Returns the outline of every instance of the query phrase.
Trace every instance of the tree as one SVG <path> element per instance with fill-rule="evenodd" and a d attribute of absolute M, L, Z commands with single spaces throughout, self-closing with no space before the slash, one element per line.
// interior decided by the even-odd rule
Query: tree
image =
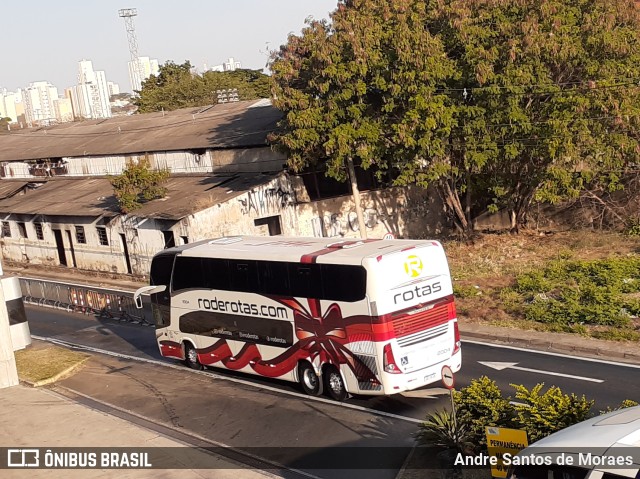
<path fill-rule="evenodd" d="M 474 213 L 486 209 L 508 208 L 514 228 L 522 224 L 534 199 L 553 202 L 577 194 L 585 184 L 596 182 L 615 190 L 626 166 L 638 161 L 639 51 L 640 15 L 632 0 L 540 0 L 536 2 L 504 0 L 395 0 L 341 0 L 329 21 L 310 20 L 300 36 L 290 35 L 288 42 L 271 56 L 273 103 L 286 114 L 272 140 L 289 156 L 289 164 L 295 171 L 326 161 L 328 174 L 338 179 L 345 179 L 344 164 L 349 158 L 380 173 L 396 171 L 396 184 L 435 185 L 460 230 L 470 230 Z"/>
<path fill-rule="evenodd" d="M 114 194 L 117 200 L 121 212 L 127 214 L 141 207 L 144 202 L 164 197 L 167 191 L 162 185 L 166 182 L 169 177 L 169 170 L 163 170 L 156 171 L 151 169 L 149 160 L 146 157 L 136 162 L 128 159 L 126 167 L 122 174 L 110 178 L 110 182 L 114 189 Z"/>
<path fill-rule="evenodd" d="M 9 131 L 10 127 L 9 126 L 12 120 L 8 117 L 1 117 L 0 115 L 0 132 Z"/>
<path fill-rule="evenodd" d="M 203 106 L 217 103 L 217 90 L 230 89 L 237 89 L 239 100 L 248 100 L 260 98 L 267 98 L 269 94 L 269 83 L 268 76 L 256 70 L 241 69 L 227 72 L 206 72 L 202 75 L 193 73 L 191 64 L 187 61 L 179 65 L 169 61 L 160 66 L 158 75 L 152 75 L 142 83 L 142 88 L 133 100 L 140 113 L 145 113 L 164 110 L 168 111 L 180 108 Z"/>

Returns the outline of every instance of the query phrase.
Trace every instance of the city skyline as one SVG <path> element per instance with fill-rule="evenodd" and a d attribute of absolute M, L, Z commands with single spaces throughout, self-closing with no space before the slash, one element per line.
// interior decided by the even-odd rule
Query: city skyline
<path fill-rule="evenodd" d="M 36 82 L 49 82 L 61 91 L 76 83 L 78 61 L 89 59 L 105 71 L 109 81 L 119 84 L 122 92 L 130 90 L 128 64 L 130 60 L 125 26 L 117 11 L 122 8 L 137 8 L 138 15 L 135 19 L 139 55 L 158 59 L 160 64 L 170 61 L 181 63 L 188 61 L 200 71 L 204 65 L 219 65 L 231 57 L 242 63 L 243 68 L 264 69 L 268 60 L 268 51 L 276 49 L 285 42 L 289 33 L 299 33 L 307 17 L 328 18 L 328 14 L 335 9 L 338 0 L 272 0 L 268 2 L 257 0 L 210 2 L 188 2 L 186 7 L 176 7 L 174 3 L 163 0 L 153 0 L 86 2 L 71 0 L 64 2 L 64 6 L 40 0 L 30 2 L 30 9 L 39 13 L 29 17 L 29 32 L 19 18 L 24 18 L 23 8 L 14 2 L 3 7 L 3 16 L 17 20 L 4 23 L 3 37 L 20 41 L 9 43 L 20 47 L 4 48 L 0 78 L 0 87 L 14 92 Z"/>

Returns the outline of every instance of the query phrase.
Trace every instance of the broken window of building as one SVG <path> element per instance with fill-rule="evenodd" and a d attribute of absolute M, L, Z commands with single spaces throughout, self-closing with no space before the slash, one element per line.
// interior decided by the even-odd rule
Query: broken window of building
<path fill-rule="evenodd" d="M 105 227 L 96 227 L 97 231 L 100 245 L 104 246 L 108 246 L 109 244 L 107 232 Z"/>
<path fill-rule="evenodd" d="M 44 240 L 44 236 L 43 227 L 42 223 L 34 223 L 35 233 L 36 231 L 36 236 L 38 240 Z"/>
<path fill-rule="evenodd" d="M 86 244 L 86 238 L 84 228 L 83 226 L 75 226 L 76 239 L 77 243 L 82 244 Z"/>
<path fill-rule="evenodd" d="M 2 224 L 2 237 L 6 237 L 7 238 L 11 237 L 11 232 L 10 223 L 7 221 L 3 221 Z"/>

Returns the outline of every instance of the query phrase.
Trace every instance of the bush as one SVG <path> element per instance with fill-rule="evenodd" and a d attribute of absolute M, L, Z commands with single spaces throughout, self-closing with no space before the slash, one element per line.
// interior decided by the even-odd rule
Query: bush
<path fill-rule="evenodd" d="M 167 190 L 163 185 L 168 179 L 170 175 L 169 170 L 165 169 L 159 170 L 152 170 L 149 158 L 145 157 L 136 162 L 132 160 L 128 160 L 125 168 L 121 175 L 110 177 L 110 181 L 121 212 L 128 213 L 140 208 L 144 202 L 159 198 L 163 198 L 166 194 Z"/>
<path fill-rule="evenodd" d="M 458 298 L 467 298 L 482 295 L 482 293 L 478 286 L 464 285 L 458 284 L 456 281 L 453 286 L 454 291 L 454 295 Z"/>
<path fill-rule="evenodd" d="M 624 399 L 618 407 L 614 408 L 608 407 L 607 409 L 603 410 L 600 411 L 600 414 L 604 414 L 623 409 L 640 405 L 639 403 L 633 400 L 628 399 Z"/>
<path fill-rule="evenodd" d="M 468 428 L 470 440 L 474 444 L 481 447 L 486 445 L 485 427 L 512 427 L 515 411 L 508 398 L 504 398 L 496 383 L 484 375 L 482 378 L 472 380 L 470 385 L 454 393 L 454 402 L 456 406 L 458 422 Z"/>
<path fill-rule="evenodd" d="M 575 325 L 598 325 L 628 328 L 632 323 L 631 319 L 640 313 L 640 300 L 625 295 L 640 292 L 640 257 L 634 255 L 628 257 L 594 261 L 579 261 L 557 260 L 552 262 L 544 268 L 526 273 L 517 277 L 515 287 L 506 289 L 500 296 L 506 299 L 510 310 L 515 310 L 516 306 L 514 302 L 520 299 L 525 319 L 553 325 L 561 325 L 572 331 Z"/>
<path fill-rule="evenodd" d="M 468 453 L 486 451 L 486 427 L 500 427 L 526 430 L 529 444 L 559 430 L 587 419 L 594 402 L 583 397 L 565 394 L 555 385 L 542 394 L 543 384 L 538 384 L 530 390 L 522 385 L 510 385 L 515 388 L 515 397 L 522 405 L 512 404 L 510 396 L 505 398 L 494 381 L 485 376 L 471 381 L 470 385 L 454 393 L 454 402 L 456 406 L 456 422 L 449 411 L 440 411 L 427 415 L 425 422 L 421 424 L 416 437 L 421 443 Z M 638 404 L 634 401 L 626 400 L 619 407 L 630 407 Z"/>
<path fill-rule="evenodd" d="M 446 410 L 443 410 L 428 414 L 425 420 L 420 426 L 417 436 L 418 441 L 422 443 L 446 449 L 456 449 L 461 452 L 465 451 L 470 443 L 470 437 L 468 428 L 466 423 L 455 420 L 452 413 Z"/>
<path fill-rule="evenodd" d="M 634 217 L 628 219 L 626 223 L 624 232 L 626 235 L 635 237 L 640 236 L 640 217 Z"/>
<path fill-rule="evenodd" d="M 569 395 L 565 394 L 557 387 L 552 387 L 542 394 L 540 394 L 544 384 L 538 384 L 529 391 L 525 386 L 512 384 L 516 391 L 516 399 L 525 404 L 515 406 L 519 428 L 527 431 L 529 442 L 534 442 L 554 432 L 587 419 L 594 401 L 585 399 L 585 396 L 579 397 L 574 394 Z"/>

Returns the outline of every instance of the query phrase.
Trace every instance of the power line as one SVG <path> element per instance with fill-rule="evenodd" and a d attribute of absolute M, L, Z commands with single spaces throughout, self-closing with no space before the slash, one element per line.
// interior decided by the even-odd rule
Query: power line
<path fill-rule="evenodd" d="M 441 93 L 455 92 L 470 95 L 474 92 L 486 92 L 490 94 L 503 95 L 502 90 L 509 90 L 528 89 L 543 88 L 548 89 L 541 91 L 508 91 L 507 93 L 514 96 L 531 95 L 539 95 L 543 96 L 563 94 L 573 94 L 584 91 L 597 91 L 624 88 L 636 88 L 640 87 L 640 80 L 627 79 L 623 82 L 611 84 L 602 84 L 603 80 L 595 80 L 568 82 L 549 84 L 509 85 L 493 85 L 473 86 L 454 88 L 436 88 L 434 92 Z M 548 90 L 553 87 L 561 88 L 554 90 Z M 574 86 L 578 88 L 563 88 Z"/>

